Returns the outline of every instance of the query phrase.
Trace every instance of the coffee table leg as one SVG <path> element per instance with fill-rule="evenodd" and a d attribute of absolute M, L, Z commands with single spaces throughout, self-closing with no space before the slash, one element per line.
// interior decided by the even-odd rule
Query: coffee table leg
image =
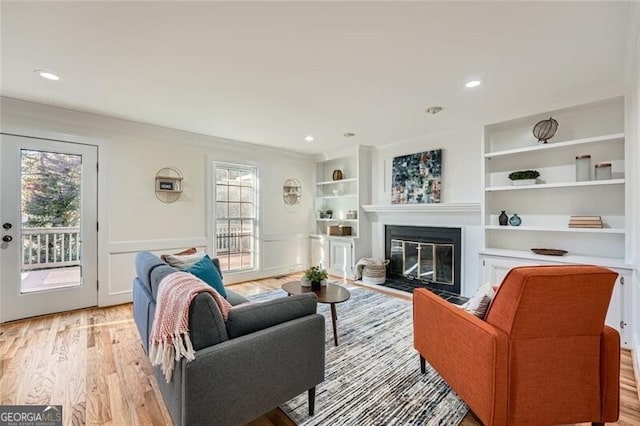
<path fill-rule="evenodd" d="M 330 303 L 331 307 L 332 321 L 333 328 L 334 340 L 335 346 L 338 346 L 337 327 L 337 314 L 336 307 L 334 303 Z"/>

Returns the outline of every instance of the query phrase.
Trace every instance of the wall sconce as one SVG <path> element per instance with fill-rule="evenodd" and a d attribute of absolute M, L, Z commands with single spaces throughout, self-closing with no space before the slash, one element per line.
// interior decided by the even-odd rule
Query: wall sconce
<path fill-rule="evenodd" d="M 286 205 L 294 205 L 299 204 L 301 196 L 301 185 L 300 181 L 294 178 L 290 178 L 285 181 L 283 185 L 283 200 Z"/>

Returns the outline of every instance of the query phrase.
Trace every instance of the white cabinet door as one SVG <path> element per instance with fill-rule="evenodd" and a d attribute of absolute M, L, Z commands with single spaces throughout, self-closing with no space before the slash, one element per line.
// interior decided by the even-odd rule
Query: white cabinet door
<path fill-rule="evenodd" d="M 621 279 L 624 283 L 624 279 L 621 274 L 617 279 L 614 287 L 607 314 L 605 321 L 607 325 L 618 330 L 622 334 L 621 324 L 622 318 L 622 300 L 621 295 L 622 291 L 621 284 Z"/>
<path fill-rule="evenodd" d="M 619 275 L 616 281 L 605 322 L 611 327 L 619 331 L 621 339 L 621 345 L 628 348 L 631 347 L 631 337 L 629 322 L 627 318 L 631 316 L 630 306 L 625 306 L 625 301 L 630 301 L 632 297 L 625 297 L 625 291 L 631 292 L 632 275 L 630 271 L 614 269 Z"/>
<path fill-rule="evenodd" d="M 351 277 L 353 273 L 353 241 L 329 240 L 329 271 L 330 273 L 344 277 Z"/>
<path fill-rule="evenodd" d="M 321 238 L 311 237 L 311 266 L 320 266 L 325 269 L 328 267 L 328 242 L 325 238 Z"/>
<path fill-rule="evenodd" d="M 510 260 L 490 258 L 485 258 L 483 261 L 483 281 L 481 284 L 489 283 L 493 286 L 501 283 L 506 275 L 513 267 L 525 265 L 526 263 Z"/>

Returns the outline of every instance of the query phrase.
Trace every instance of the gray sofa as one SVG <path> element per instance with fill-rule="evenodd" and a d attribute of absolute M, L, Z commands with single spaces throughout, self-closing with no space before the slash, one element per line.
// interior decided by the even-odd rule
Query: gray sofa
<path fill-rule="evenodd" d="M 176 425 L 239 425 L 254 419 L 303 392 L 308 391 L 310 416 L 314 410 L 315 386 L 324 379 L 325 354 L 325 328 L 324 317 L 316 313 L 317 299 L 313 294 L 280 298 L 263 303 L 250 304 L 232 309 L 225 323 L 213 298 L 207 293 L 201 293 L 192 301 L 189 314 L 190 334 L 196 354 L 194 361 L 187 362 L 183 359 L 176 365 L 171 382 L 167 384 L 159 367 L 153 369 L 161 392 Z M 134 317 L 146 354 L 149 348 L 149 338 L 156 307 L 159 281 L 176 270 L 151 253 L 142 251 L 136 257 L 137 276 L 133 283 L 133 301 Z M 234 306 L 248 300 L 227 288 L 227 300 Z"/>

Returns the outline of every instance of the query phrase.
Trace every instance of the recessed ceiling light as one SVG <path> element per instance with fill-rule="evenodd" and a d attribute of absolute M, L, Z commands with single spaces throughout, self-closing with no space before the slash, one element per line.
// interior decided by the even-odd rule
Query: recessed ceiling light
<path fill-rule="evenodd" d="M 344 133 L 344 137 L 350 138 L 355 136 L 357 134 L 350 132 L 346 132 L 348 133 Z"/>
<path fill-rule="evenodd" d="M 47 70 L 39 69 L 35 69 L 34 72 L 43 78 L 50 80 L 56 81 L 61 80 L 59 76 Z"/>
<path fill-rule="evenodd" d="M 433 106 L 425 109 L 426 112 L 431 114 L 434 115 L 442 111 L 443 109 L 443 107 L 439 106 Z"/>
<path fill-rule="evenodd" d="M 470 80 L 464 85 L 468 88 L 473 88 L 478 86 L 481 84 L 481 80 Z"/>
<path fill-rule="evenodd" d="M 314 137 L 312 135 L 308 135 L 304 137 L 305 141 L 309 142 L 313 142 L 314 141 Z"/>

